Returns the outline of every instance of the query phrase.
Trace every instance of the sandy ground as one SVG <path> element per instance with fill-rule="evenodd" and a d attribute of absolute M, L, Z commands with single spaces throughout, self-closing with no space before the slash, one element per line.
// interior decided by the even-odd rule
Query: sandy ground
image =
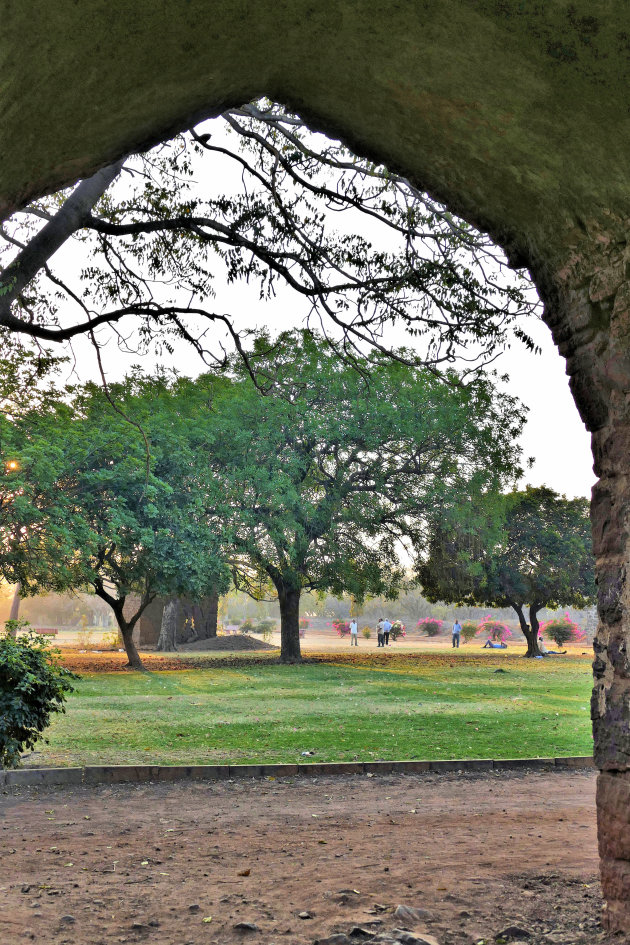
<path fill-rule="evenodd" d="M 512 926 L 511 941 L 574 945 L 612 941 L 601 931 L 595 824 L 595 775 L 592 771 L 540 772 L 513 773 L 302 778 L 239 782 L 154 784 L 38 789 L 7 789 L 0 797 L 2 856 L 0 860 L 0 942 L 6 945 L 28 941 L 86 945 L 115 942 L 154 942 L 160 945 L 214 945 L 246 941 L 262 945 L 309 945 L 336 932 L 348 935 L 347 943 L 388 940 L 384 933 L 403 927 L 437 945 L 494 943 L 496 935 Z M 393 913 L 399 904 L 422 910 L 413 917 Z M 242 922 L 254 924 L 254 931 L 235 927 Z"/>

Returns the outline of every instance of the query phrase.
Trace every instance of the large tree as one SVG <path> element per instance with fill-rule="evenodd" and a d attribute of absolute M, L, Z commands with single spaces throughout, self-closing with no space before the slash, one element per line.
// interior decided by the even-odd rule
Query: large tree
<path fill-rule="evenodd" d="M 243 324 L 213 301 L 218 283 L 242 280 L 258 285 L 261 299 L 271 299 L 283 283 L 304 300 L 304 315 L 325 327 L 329 340 L 345 358 L 358 354 L 368 344 L 386 350 L 383 327 L 398 319 L 421 344 L 411 357 L 427 363 L 444 363 L 463 353 L 473 362 L 490 357 L 512 332 L 531 345 L 517 318 L 532 307 L 522 281 L 509 271 L 504 256 L 483 236 L 442 208 L 401 176 L 358 156 L 339 143 L 309 132 L 301 119 L 266 101 L 225 112 L 222 116 L 142 155 L 134 155 L 103 169 L 70 191 L 36 201 L 0 227 L 0 327 L 43 342 L 64 342 L 83 334 L 98 342 L 113 337 L 130 344 L 167 346 L 174 335 L 189 340 L 204 357 L 222 357 L 221 330 L 240 348 Z M 64 265 L 68 245 L 78 251 L 84 265 Z M 233 187 L 216 185 L 221 180 L 233 180 Z"/>
<path fill-rule="evenodd" d="M 405 572 L 399 560 L 404 545 L 409 555 L 424 544 L 428 513 L 455 503 L 461 495 L 495 491 L 514 480 L 518 451 L 505 451 L 503 442 L 516 439 L 524 421 L 521 407 L 513 398 L 496 395 L 490 380 L 479 378 L 464 387 L 455 377 L 407 367 L 403 351 L 398 362 L 378 354 L 356 359 L 359 372 L 334 356 L 320 337 L 306 332 L 283 335 L 274 345 L 262 337 L 246 357 L 257 384 L 251 384 L 238 358 L 229 369 L 231 383 L 213 399 L 211 422 L 213 435 L 207 463 L 222 497 L 222 513 L 236 586 L 262 598 L 271 586 L 279 599 L 282 632 L 281 659 L 299 660 L 299 600 L 304 591 L 348 593 L 358 602 L 368 593 L 396 595 Z"/>
<path fill-rule="evenodd" d="M 524 490 L 494 497 L 485 503 L 465 502 L 451 516 L 433 516 L 428 555 L 418 569 L 418 576 L 425 595 L 429 600 L 513 608 L 527 642 L 527 657 L 540 656 L 538 644 L 539 613 L 544 607 L 556 608 L 562 606 L 586 607 L 595 601 L 594 565 L 592 551 L 588 501 L 582 498 L 568 499 L 547 487 L 528 487 Z"/>
<path fill-rule="evenodd" d="M 20 582 L 23 594 L 90 588 L 113 609 L 131 666 L 139 670 L 142 666 L 132 632 L 145 607 L 157 596 L 188 595 L 199 598 L 227 587 L 227 572 L 219 555 L 219 539 L 198 484 L 195 424 L 180 403 L 175 407 L 170 384 L 163 378 L 145 379 L 135 376 L 111 390 L 117 402 L 115 411 L 101 389 L 92 385 L 73 394 L 69 402 L 28 411 L 13 422 L 3 418 L 0 450 L 5 475 L 0 496 L 0 568 L 5 579 Z M 130 422 L 145 430 L 146 444 L 130 426 Z"/>

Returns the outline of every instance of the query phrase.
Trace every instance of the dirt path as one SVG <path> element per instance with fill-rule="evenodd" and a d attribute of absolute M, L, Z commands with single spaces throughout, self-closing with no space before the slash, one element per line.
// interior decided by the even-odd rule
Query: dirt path
<path fill-rule="evenodd" d="M 10 789 L 0 796 L 1 839 L 0 882 L 0 942 L 6 945 L 28 941 L 74 945 L 145 942 L 173 945 L 250 942 L 254 945 L 302 945 L 359 926 L 371 935 L 405 927 L 442 945 L 494 943 L 496 935 L 510 925 L 524 930 L 522 942 L 573 945 L 608 941 L 600 930 L 594 795 L 595 776 L 591 771 L 503 773 L 482 776 L 434 775 L 327 777 L 238 782 L 123 785 L 90 788 Z M 392 914 L 398 904 L 426 911 L 413 918 Z M 238 922 L 254 923 L 258 931 L 236 930 Z M 370 941 L 356 932 L 347 942 Z"/>

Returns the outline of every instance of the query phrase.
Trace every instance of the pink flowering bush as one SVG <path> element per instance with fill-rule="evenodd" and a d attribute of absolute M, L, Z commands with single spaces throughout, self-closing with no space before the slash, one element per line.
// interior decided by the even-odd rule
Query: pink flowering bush
<path fill-rule="evenodd" d="M 392 641 L 396 640 L 400 637 L 406 637 L 406 628 L 404 624 L 399 620 L 395 620 L 392 624 L 390 632 L 390 637 Z"/>
<path fill-rule="evenodd" d="M 332 625 L 338 635 L 343 638 L 345 636 L 350 634 L 350 625 L 348 621 L 336 620 L 332 622 Z"/>
<path fill-rule="evenodd" d="M 539 629 L 539 633 L 544 636 L 549 637 L 560 647 L 564 645 L 568 642 L 580 643 L 585 639 L 585 635 L 577 623 L 573 622 L 567 612 L 563 617 L 555 617 L 541 624 Z"/>
<path fill-rule="evenodd" d="M 493 619 L 489 614 L 485 619 L 479 622 L 477 631 L 478 635 L 482 635 L 489 638 L 494 642 L 504 642 L 507 638 L 512 636 L 512 631 L 506 624 L 498 620 Z"/>
<path fill-rule="evenodd" d="M 428 617 L 418 621 L 416 628 L 430 637 L 434 637 L 442 633 L 443 621 L 439 619 L 431 617 Z"/>

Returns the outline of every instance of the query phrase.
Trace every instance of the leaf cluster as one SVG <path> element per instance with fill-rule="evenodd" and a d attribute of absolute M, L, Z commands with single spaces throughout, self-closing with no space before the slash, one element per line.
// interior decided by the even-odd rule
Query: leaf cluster
<path fill-rule="evenodd" d="M 73 689 L 71 680 L 79 677 L 59 664 L 55 654 L 41 638 L 29 631 L 28 625 L 22 621 L 8 621 L 4 634 L 0 634 L 0 767 L 13 768 L 19 765 L 21 753 L 26 749 L 32 749 L 50 722 L 50 718 L 53 713 L 65 712 L 64 703 L 68 695 Z"/>

